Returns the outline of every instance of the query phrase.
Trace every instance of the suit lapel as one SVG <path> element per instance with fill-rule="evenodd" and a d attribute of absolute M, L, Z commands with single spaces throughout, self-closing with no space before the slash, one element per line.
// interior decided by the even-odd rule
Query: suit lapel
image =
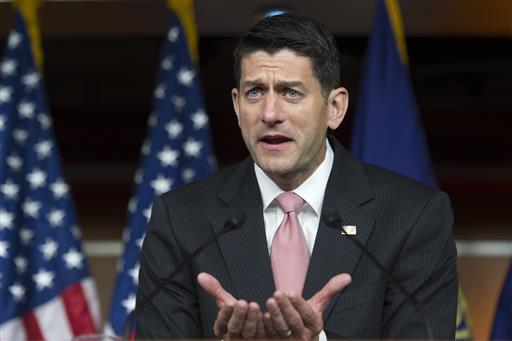
<path fill-rule="evenodd" d="M 222 229 L 225 220 L 233 211 L 243 212 L 246 216 L 246 221 L 242 227 L 223 236 L 218 242 L 234 288 L 233 295 L 238 298 L 256 302 L 262 306 L 275 290 L 266 240 L 261 196 L 255 175 L 252 161 L 248 159 L 238 168 L 228 182 L 219 193 L 218 198 L 229 207 L 225 212 L 210 223 L 215 232 Z"/>
<path fill-rule="evenodd" d="M 329 139 L 335 155 L 333 166 L 325 193 L 322 211 L 322 217 L 329 212 L 336 212 L 341 218 L 344 225 L 354 225 L 357 229 L 356 237 L 364 246 L 373 230 L 374 218 L 366 213 L 360 206 L 374 197 L 361 166 L 337 141 Z M 317 292 L 334 276 L 341 273 L 352 273 L 361 255 L 360 251 L 342 234 L 340 229 L 327 226 L 321 218 L 318 230 L 303 293 L 304 297 L 309 298 Z M 323 313 L 326 317 L 332 307 L 332 303 Z"/>

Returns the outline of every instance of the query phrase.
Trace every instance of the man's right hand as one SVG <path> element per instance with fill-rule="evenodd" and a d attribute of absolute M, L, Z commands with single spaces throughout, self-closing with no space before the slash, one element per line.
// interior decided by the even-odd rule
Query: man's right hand
<path fill-rule="evenodd" d="M 214 332 L 215 336 L 224 340 L 239 339 L 249 339 L 253 338 L 262 339 L 267 338 L 263 321 L 263 315 L 258 304 L 254 302 L 249 303 L 243 300 L 237 300 L 228 292 L 224 290 L 217 279 L 211 275 L 206 273 L 200 273 L 197 278 L 198 282 L 201 286 L 215 301 L 219 309 L 218 315 L 214 325 Z"/>

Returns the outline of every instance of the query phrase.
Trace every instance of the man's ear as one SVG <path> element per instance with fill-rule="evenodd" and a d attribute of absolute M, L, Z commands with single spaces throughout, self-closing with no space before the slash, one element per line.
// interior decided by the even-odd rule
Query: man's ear
<path fill-rule="evenodd" d="M 331 91 L 328 98 L 328 119 L 327 123 L 329 128 L 333 130 L 337 129 L 343 120 L 345 116 L 348 107 L 349 99 L 349 95 L 347 90 L 343 87 L 340 87 Z"/>
<path fill-rule="evenodd" d="M 238 90 L 237 88 L 233 88 L 231 91 L 231 94 L 233 106 L 235 113 L 237 117 L 238 123 L 240 122 L 239 110 L 238 97 Z"/>

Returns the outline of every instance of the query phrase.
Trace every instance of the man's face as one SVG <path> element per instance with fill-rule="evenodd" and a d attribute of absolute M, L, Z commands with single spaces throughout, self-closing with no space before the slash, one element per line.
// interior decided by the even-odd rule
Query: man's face
<path fill-rule="evenodd" d="M 290 190 L 297 187 L 312 174 L 324 159 L 326 146 L 325 141 L 327 128 L 336 129 L 342 121 L 348 102 L 348 92 L 343 88 L 333 89 L 327 99 L 322 95 L 320 83 L 314 76 L 310 59 L 287 49 L 283 49 L 272 55 L 262 51 L 251 53 L 242 59 L 239 89 L 232 89 L 232 100 L 244 140 L 254 161 L 283 189 Z"/>

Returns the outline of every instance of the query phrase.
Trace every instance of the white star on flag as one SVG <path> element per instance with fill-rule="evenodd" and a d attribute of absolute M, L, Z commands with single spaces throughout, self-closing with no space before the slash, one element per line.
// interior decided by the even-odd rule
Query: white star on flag
<path fill-rule="evenodd" d="M 53 146 L 51 142 L 52 141 L 47 140 L 46 141 L 42 141 L 36 144 L 35 145 L 35 150 L 38 155 L 39 159 L 43 159 L 47 157 L 51 154 L 51 150 Z"/>
<path fill-rule="evenodd" d="M 38 84 L 40 80 L 40 76 L 39 73 L 35 72 L 31 72 L 23 76 L 22 81 L 25 86 L 29 89 L 34 89 Z"/>
<path fill-rule="evenodd" d="M 66 266 L 70 269 L 74 268 L 79 269 L 83 268 L 82 267 L 82 262 L 84 258 L 84 256 L 74 248 L 71 248 L 68 252 L 63 255 L 63 258 L 66 263 Z"/>
<path fill-rule="evenodd" d="M 129 202 L 128 205 L 128 209 L 130 213 L 132 213 L 136 210 L 138 201 L 135 197 L 132 197 Z"/>
<path fill-rule="evenodd" d="M 126 311 L 128 314 L 135 309 L 136 300 L 136 296 L 134 294 L 130 294 L 127 298 L 122 301 L 122 305 L 126 310 Z"/>
<path fill-rule="evenodd" d="M 49 222 L 53 227 L 57 227 L 61 225 L 65 216 L 65 214 L 64 210 L 58 209 L 53 209 L 48 213 L 47 218 Z"/>
<path fill-rule="evenodd" d="M 13 49 L 18 47 L 18 46 L 22 40 L 22 35 L 19 33 L 15 31 L 11 31 L 8 38 L 8 47 Z"/>
<path fill-rule="evenodd" d="M 8 180 L 0 187 L 0 191 L 9 199 L 16 199 L 18 196 L 19 188 L 20 187 L 10 180 Z"/>
<path fill-rule="evenodd" d="M 19 103 L 18 107 L 18 111 L 21 117 L 28 118 L 28 119 L 33 118 L 35 109 L 35 103 L 23 101 Z"/>
<path fill-rule="evenodd" d="M 12 170 L 15 171 L 19 170 L 22 166 L 23 165 L 23 161 L 19 156 L 15 155 L 12 155 L 7 158 L 7 163 Z"/>
<path fill-rule="evenodd" d="M 14 262 L 18 272 L 20 273 L 24 273 L 26 271 L 28 264 L 28 262 L 26 258 L 21 256 L 19 256 L 14 259 Z"/>
<path fill-rule="evenodd" d="M 144 173 L 141 169 L 138 169 L 135 174 L 134 179 L 135 183 L 139 184 L 141 183 L 143 179 Z"/>
<path fill-rule="evenodd" d="M 81 233 L 79 227 L 77 225 L 73 225 L 71 228 L 71 231 L 75 239 L 80 239 L 81 237 Z"/>
<path fill-rule="evenodd" d="M 4 86 L 0 86 L 0 103 L 5 103 L 10 102 L 12 93 L 12 88 L 10 87 Z"/>
<path fill-rule="evenodd" d="M 175 96 L 172 96 L 171 100 L 174 106 L 176 112 L 181 112 L 183 108 L 186 104 L 186 100 L 184 97 L 173 95 Z"/>
<path fill-rule="evenodd" d="M 182 84 L 188 87 L 192 86 L 194 77 L 195 77 L 195 73 L 193 70 L 182 67 L 179 71 L 177 75 L 178 81 Z"/>
<path fill-rule="evenodd" d="M 33 218 L 38 218 L 39 214 L 39 210 L 40 210 L 42 206 L 40 202 L 35 201 L 29 198 L 28 198 L 24 201 L 23 206 L 23 210 L 26 216 Z"/>
<path fill-rule="evenodd" d="M 186 154 L 191 157 L 198 157 L 203 146 L 202 142 L 194 140 L 193 138 L 189 138 L 185 143 L 184 145 L 184 149 Z"/>
<path fill-rule="evenodd" d="M 5 258 L 7 258 L 8 255 L 7 250 L 9 248 L 9 244 L 6 241 L 0 240 L 0 257 Z"/>
<path fill-rule="evenodd" d="M 142 213 L 145 218 L 146 216 L 146 218 L 148 222 L 151 216 L 152 209 L 152 205 L 151 205 L 146 209 L 144 209 Z"/>
<path fill-rule="evenodd" d="M 165 146 L 162 151 L 158 152 L 157 156 L 160 161 L 162 166 L 164 167 L 169 166 L 177 166 L 177 161 L 180 153 L 176 150 L 174 150 L 168 146 Z"/>
<path fill-rule="evenodd" d="M 173 27 L 169 30 L 168 35 L 168 39 L 172 42 L 176 42 L 176 41 L 178 38 L 180 31 L 178 27 Z"/>
<path fill-rule="evenodd" d="M 164 177 L 163 175 L 159 174 L 155 180 L 151 181 L 151 186 L 154 190 L 156 196 L 168 191 L 171 189 L 173 183 L 172 179 Z"/>
<path fill-rule="evenodd" d="M 43 129 L 48 129 L 51 125 L 52 121 L 51 119 L 48 115 L 44 114 L 39 114 L 38 117 L 38 119 Z"/>
<path fill-rule="evenodd" d="M 23 145 L 28 137 L 28 132 L 22 129 L 14 129 L 13 132 L 13 136 L 17 143 Z"/>
<path fill-rule="evenodd" d="M 5 119 L 4 115 L 1 115 L 0 113 L 0 131 L 4 130 L 5 126 L 6 119 Z"/>
<path fill-rule="evenodd" d="M 63 197 L 68 194 L 69 190 L 69 186 L 61 179 L 59 179 L 52 184 L 51 183 L 50 188 L 56 198 L 59 199 Z"/>
<path fill-rule="evenodd" d="M 194 179 L 196 173 L 195 172 L 193 169 L 189 168 L 185 168 L 182 172 L 182 176 L 184 180 L 187 183 Z"/>
<path fill-rule="evenodd" d="M 161 99 L 165 97 L 166 85 L 162 83 L 160 83 L 156 88 L 154 92 L 154 96 L 159 99 Z"/>
<path fill-rule="evenodd" d="M 16 301 L 18 301 L 18 302 L 24 299 L 25 297 L 25 291 L 26 293 L 25 287 L 18 282 L 15 282 L 14 284 L 9 287 L 9 291 Z"/>
<path fill-rule="evenodd" d="M 169 56 L 162 60 L 161 66 L 163 69 L 168 71 L 172 69 L 173 65 L 173 61 L 171 57 Z"/>
<path fill-rule="evenodd" d="M 129 276 L 132 277 L 133 283 L 136 285 L 138 285 L 138 277 L 140 266 L 138 262 L 137 264 L 135 264 L 133 268 L 128 271 Z"/>
<path fill-rule="evenodd" d="M 29 245 L 34 235 L 34 233 L 32 230 L 25 227 L 24 227 L 20 229 L 20 237 L 23 245 Z"/>
<path fill-rule="evenodd" d="M 183 129 L 183 125 L 177 121 L 172 121 L 166 125 L 165 128 L 165 129 L 168 133 L 170 139 L 174 139 L 176 138 L 182 133 Z"/>
<path fill-rule="evenodd" d="M 53 285 L 53 280 L 55 276 L 53 272 L 47 271 L 43 268 L 39 270 L 39 272 L 34 275 L 33 276 L 33 280 L 35 281 L 37 289 L 40 291 L 44 289 L 45 288 L 51 288 Z"/>
<path fill-rule="evenodd" d="M 15 74 L 17 66 L 17 62 L 14 60 L 8 60 L 10 59 L 6 60 L 0 65 L 0 73 L 4 76 L 10 76 Z"/>
<path fill-rule="evenodd" d="M 14 214 L 1 208 L 0 209 L 0 231 L 4 229 L 12 229 L 12 223 L 14 219 Z"/>
<path fill-rule="evenodd" d="M 205 127 L 208 123 L 208 117 L 204 111 L 204 110 L 201 109 L 193 113 L 191 118 L 195 129 L 201 129 Z"/>
<path fill-rule="evenodd" d="M 58 247 L 57 243 L 53 240 L 49 238 L 47 238 L 44 244 L 42 244 L 39 248 L 40 250 L 43 254 L 43 258 L 47 261 L 48 261 L 52 258 L 53 258 L 58 248 Z"/>
<path fill-rule="evenodd" d="M 140 249 L 142 248 L 143 242 L 145 238 L 145 232 L 142 237 L 136 240 L 136 244 L 139 248 Z"/>
<path fill-rule="evenodd" d="M 27 181 L 29 182 L 32 189 L 36 189 L 42 186 L 46 183 L 46 173 L 37 168 L 32 172 L 27 174 Z"/>

